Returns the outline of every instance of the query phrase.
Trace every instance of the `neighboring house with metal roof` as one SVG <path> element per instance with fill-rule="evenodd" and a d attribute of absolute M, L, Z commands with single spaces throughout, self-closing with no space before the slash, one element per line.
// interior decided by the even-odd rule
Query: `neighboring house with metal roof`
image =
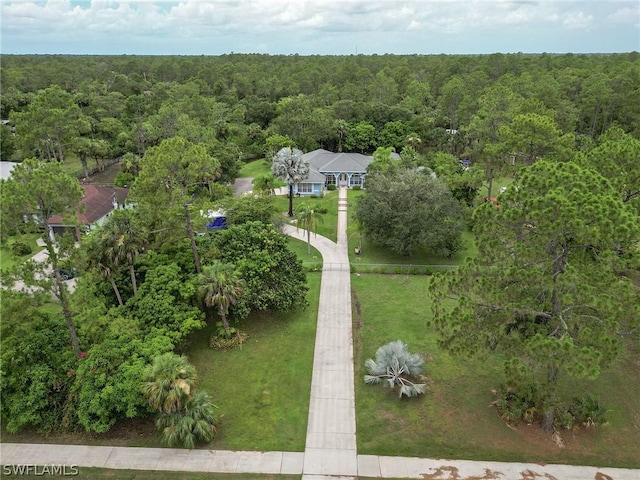
<path fill-rule="evenodd" d="M 355 153 L 335 153 L 323 149 L 319 149 L 303 154 L 302 158 L 308 161 L 310 169 L 308 178 L 304 182 L 294 185 L 294 193 L 300 195 L 322 195 L 325 187 L 331 184 L 351 188 L 355 187 L 364 188 L 366 170 L 369 164 L 373 162 L 373 157 Z"/>
<path fill-rule="evenodd" d="M 79 235 L 83 226 L 85 230 L 89 230 L 103 224 L 105 220 L 113 210 L 125 207 L 125 203 L 129 190 L 125 188 L 96 185 L 80 185 L 84 191 L 84 195 L 80 202 L 80 211 L 76 213 L 80 229 L 77 225 L 70 224 L 67 215 L 62 213 L 54 215 L 46 221 L 52 227 L 51 230 L 52 235 L 61 235 L 66 232 L 73 232 L 78 240 Z"/>

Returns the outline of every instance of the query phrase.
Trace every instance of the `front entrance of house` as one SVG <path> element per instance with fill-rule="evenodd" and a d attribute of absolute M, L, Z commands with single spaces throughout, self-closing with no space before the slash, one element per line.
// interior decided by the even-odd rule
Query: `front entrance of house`
<path fill-rule="evenodd" d="M 348 179 L 346 173 L 342 173 L 339 175 L 338 182 L 338 186 L 343 187 L 348 187 Z"/>

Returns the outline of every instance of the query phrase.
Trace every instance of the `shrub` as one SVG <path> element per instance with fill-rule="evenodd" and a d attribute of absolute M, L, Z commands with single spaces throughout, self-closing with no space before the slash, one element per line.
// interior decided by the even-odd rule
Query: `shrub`
<path fill-rule="evenodd" d="M 114 180 L 114 184 L 118 187 L 128 187 L 132 185 L 135 180 L 135 176 L 130 173 L 126 172 L 118 172 Z"/>
<path fill-rule="evenodd" d="M 565 404 L 561 404 L 557 406 L 555 411 L 554 426 L 559 429 L 564 429 L 568 430 L 572 428 L 575 424 L 575 416 L 571 413 L 569 405 Z"/>
<path fill-rule="evenodd" d="M 540 419 L 540 408 L 543 403 L 537 387 L 531 383 L 527 385 L 520 385 L 517 390 L 507 386 L 503 386 L 500 391 L 495 392 L 498 397 L 492 404 L 496 407 L 501 418 L 506 422 L 510 424 L 516 424 L 519 420 L 523 420 L 527 423 L 530 424 Z"/>
<path fill-rule="evenodd" d="M 320 214 L 327 214 L 328 212 L 328 208 L 324 207 L 319 207 L 315 209 L 316 212 Z"/>
<path fill-rule="evenodd" d="M 32 250 L 31 246 L 26 243 L 22 241 L 17 241 L 12 244 L 11 249 L 14 255 L 19 256 L 23 256 L 31 254 L 33 250 Z"/>
<path fill-rule="evenodd" d="M 357 185 L 356 185 L 352 187 L 352 190 L 360 190 L 362 189 L 361 186 Z"/>
<path fill-rule="evenodd" d="M 587 427 L 591 426 L 602 425 L 606 423 L 606 408 L 601 404 L 597 398 L 590 394 L 587 394 L 581 397 L 575 397 L 570 405 L 568 410 L 573 416 L 576 423 Z"/>
<path fill-rule="evenodd" d="M 210 339 L 209 345 L 211 349 L 218 350 L 224 350 L 231 349 L 246 342 L 249 336 L 246 333 L 239 331 L 232 327 L 232 330 L 234 330 L 234 334 L 232 336 L 228 336 L 212 335 Z"/>
<path fill-rule="evenodd" d="M 335 191 L 337 188 L 335 184 L 330 184 L 327 186 L 327 190 L 331 191 Z"/>

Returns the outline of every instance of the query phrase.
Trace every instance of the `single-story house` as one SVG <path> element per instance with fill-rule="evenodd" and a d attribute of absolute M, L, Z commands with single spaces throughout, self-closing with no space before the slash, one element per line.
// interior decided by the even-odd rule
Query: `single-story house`
<path fill-rule="evenodd" d="M 309 176 L 304 182 L 294 185 L 294 193 L 301 195 L 321 195 L 328 185 L 351 188 L 356 187 L 364 188 L 367 167 L 373 162 L 373 157 L 357 153 L 335 153 L 322 149 L 319 149 L 303 154 L 302 158 L 308 161 L 310 169 Z M 393 153 L 394 158 L 399 158 L 398 154 Z"/>
<path fill-rule="evenodd" d="M 103 224 L 105 220 L 113 210 L 125 207 L 125 203 L 129 190 L 126 188 L 96 185 L 81 185 L 84 191 L 84 195 L 80 202 L 81 210 L 78 214 L 79 223 L 84 226 L 85 231 L 96 227 Z M 46 221 L 51 227 L 52 235 L 60 235 L 68 231 L 74 232 L 77 238 L 79 233 L 76 226 L 67 224 L 62 214 L 55 214 Z"/>

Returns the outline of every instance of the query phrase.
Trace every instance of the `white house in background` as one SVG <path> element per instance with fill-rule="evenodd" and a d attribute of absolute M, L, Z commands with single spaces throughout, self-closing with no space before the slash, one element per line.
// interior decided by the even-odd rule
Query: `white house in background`
<path fill-rule="evenodd" d="M 80 202 L 81 210 L 77 215 L 80 224 L 84 227 L 85 231 L 96 227 L 103 224 L 105 220 L 113 210 L 125 207 L 125 201 L 129 190 L 126 188 L 96 185 L 80 185 L 84 191 L 84 195 Z M 77 227 L 68 223 L 65 219 L 62 214 L 56 214 L 49 218 L 47 222 L 51 228 L 51 235 L 61 235 L 66 232 L 72 232 L 78 237 L 80 232 Z"/>
<path fill-rule="evenodd" d="M 364 188 L 367 167 L 373 162 L 373 157 L 357 153 L 335 153 L 322 149 L 319 149 L 303 154 L 302 158 L 308 161 L 310 169 L 309 176 L 305 181 L 294 185 L 294 193 L 301 195 L 322 195 L 326 186 L 331 185 L 350 188 L 357 187 Z M 397 154 L 393 153 L 394 158 L 400 158 Z"/>

